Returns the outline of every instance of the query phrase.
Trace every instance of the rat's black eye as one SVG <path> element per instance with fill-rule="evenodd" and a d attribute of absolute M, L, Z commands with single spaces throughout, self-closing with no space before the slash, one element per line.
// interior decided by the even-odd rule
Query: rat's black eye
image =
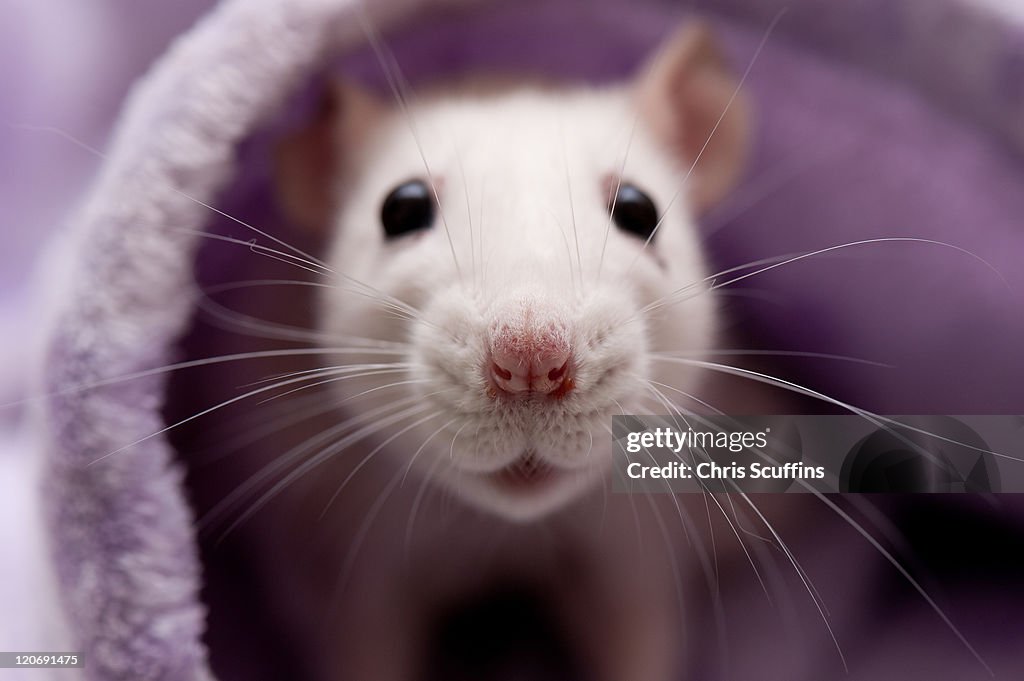
<path fill-rule="evenodd" d="M 429 228 L 433 224 L 435 213 L 435 204 L 433 195 L 427 184 L 419 180 L 414 180 L 402 184 L 393 189 L 384 200 L 381 209 L 381 221 L 387 238 L 395 238 L 412 232 Z"/>
<path fill-rule="evenodd" d="M 637 187 L 627 183 L 622 183 L 619 187 L 613 202 L 608 205 L 615 224 L 624 231 L 632 233 L 645 240 L 651 237 L 658 223 L 658 211 L 652 199 Z"/>

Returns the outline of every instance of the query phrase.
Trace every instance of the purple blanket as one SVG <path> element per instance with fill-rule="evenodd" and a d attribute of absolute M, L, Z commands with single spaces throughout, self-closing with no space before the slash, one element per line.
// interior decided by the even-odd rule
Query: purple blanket
<path fill-rule="evenodd" d="M 47 278 L 45 340 L 36 372 L 32 441 L 17 444 L 39 453 L 45 531 L 48 567 L 32 576 L 24 568 L 11 579 L 45 582 L 52 569 L 56 586 L 38 602 L 52 605 L 51 641 L 86 654 L 85 679 L 128 680 L 274 679 L 273 664 L 289 659 L 287 637 L 250 621 L 230 621 L 246 596 L 230 592 L 229 559 L 201 557 L 192 504 L 209 494 L 186 473 L 178 443 L 165 429 L 171 415 L 191 415 L 207 406 L 204 382 L 151 371 L 164 365 L 231 352 L 224 335 L 195 320 L 199 289 L 264 274 L 243 242 L 274 245 L 218 211 L 306 247 L 268 199 L 269 151 L 276 136 L 303 117 L 324 73 L 340 68 L 359 80 L 381 84 L 380 66 L 346 0 L 227 0 L 180 40 L 132 91 L 93 190 L 54 244 Z M 777 355 L 765 364 L 774 374 L 878 413 L 1024 413 L 1024 191 L 1024 33 L 980 11 L 944 1 L 703 2 L 738 69 L 748 65 L 778 6 L 789 10 L 753 67 L 747 85 L 757 116 L 756 144 L 745 180 L 728 201 L 706 216 L 702 226 L 715 269 L 858 242 L 848 247 L 764 272 L 728 290 L 727 311 L 735 344 L 742 349 L 844 355 L 880 362 L 886 367 Z M 526 68 L 600 83 L 628 75 L 685 15 L 676 3 L 530 1 L 495 5 L 467 2 L 393 29 L 386 41 L 410 83 L 469 68 Z M 1020 512 L 1003 503 L 968 500 L 884 506 L 906 520 L 911 564 L 951 582 L 942 604 L 1000 679 L 1024 675 L 1021 573 L 979 535 L 1001 546 L 1024 538 Z M 824 522 L 794 542 L 841 602 L 844 579 L 856 579 L 866 607 L 844 631 L 853 648 L 850 679 L 987 679 L 987 672 L 929 608 L 899 605 L 906 589 L 876 578 L 884 563 L 857 533 Z M 737 678 L 823 678 L 821 665 L 800 667 L 802 676 L 781 677 L 788 651 L 758 646 L 760 615 L 750 615 L 731 631 Z M 387 27 L 414 11 L 419 2 L 374 2 L 374 21 Z M 931 517 L 950 524 L 948 539 L 977 557 L 956 564 L 928 527 Z M 698 660 L 694 678 L 727 678 L 715 662 Z M 884 621 L 894 627 L 883 641 L 868 635 Z M 731 597 L 738 612 L 751 585 L 744 583 Z M 201 238 L 201 232 L 242 240 L 243 245 Z M 0 612 L 0 633 L 18 628 Z M 996 573 L 998 592 L 981 581 Z M 43 678 L 29 670 L 11 678 Z"/>

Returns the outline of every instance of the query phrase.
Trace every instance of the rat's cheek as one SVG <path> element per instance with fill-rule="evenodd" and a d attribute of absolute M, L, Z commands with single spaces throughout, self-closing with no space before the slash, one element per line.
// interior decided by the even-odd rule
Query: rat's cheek
<path fill-rule="evenodd" d="M 719 299 L 702 268 L 684 267 L 679 274 L 669 277 L 647 273 L 636 280 L 637 317 L 646 323 L 651 352 L 679 352 L 698 353 L 712 347 L 717 335 L 719 319 Z"/>
<path fill-rule="evenodd" d="M 472 302 L 453 290 L 444 290 L 432 297 L 428 304 L 418 311 L 418 316 L 410 322 L 408 338 L 412 360 L 421 381 L 418 385 L 420 393 L 461 412 L 478 412 L 484 403 L 486 386 L 478 370 L 486 355 L 483 339 L 485 331 L 481 315 Z"/>
<path fill-rule="evenodd" d="M 699 354 L 715 347 L 719 328 L 718 299 L 707 287 L 702 285 L 680 295 L 671 295 L 666 298 L 658 311 L 653 314 L 650 322 L 651 330 L 652 351 L 684 351 L 699 359 Z"/>
<path fill-rule="evenodd" d="M 597 293 L 584 302 L 577 331 L 580 338 L 578 345 L 584 349 L 580 363 L 580 389 L 601 387 L 595 383 L 602 377 L 606 380 L 613 375 L 628 371 L 637 371 L 648 351 L 648 323 L 629 290 L 604 290 Z"/>

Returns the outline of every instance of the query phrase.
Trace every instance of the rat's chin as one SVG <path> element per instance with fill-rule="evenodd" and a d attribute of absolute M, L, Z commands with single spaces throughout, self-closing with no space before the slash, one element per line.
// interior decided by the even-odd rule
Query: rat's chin
<path fill-rule="evenodd" d="M 533 521 L 556 512 L 564 507 L 593 487 L 600 478 L 603 472 L 599 466 L 589 465 L 580 468 L 566 469 L 544 462 L 535 452 L 527 451 L 510 463 L 492 471 L 457 471 L 449 478 L 449 483 L 459 495 L 477 507 L 517 522 Z"/>

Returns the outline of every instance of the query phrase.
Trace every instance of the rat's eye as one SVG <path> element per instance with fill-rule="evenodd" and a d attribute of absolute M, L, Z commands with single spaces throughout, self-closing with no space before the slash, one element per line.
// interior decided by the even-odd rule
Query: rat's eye
<path fill-rule="evenodd" d="M 652 199 L 637 187 L 627 183 L 622 183 L 619 187 L 613 202 L 609 204 L 608 208 L 616 225 L 624 231 L 632 233 L 645 240 L 651 237 L 658 223 L 658 211 Z"/>
<path fill-rule="evenodd" d="M 381 221 L 387 238 L 395 238 L 413 232 L 429 228 L 433 224 L 435 213 L 435 203 L 431 190 L 424 181 L 414 180 L 402 184 L 393 189 L 384 200 L 381 209 Z"/>

